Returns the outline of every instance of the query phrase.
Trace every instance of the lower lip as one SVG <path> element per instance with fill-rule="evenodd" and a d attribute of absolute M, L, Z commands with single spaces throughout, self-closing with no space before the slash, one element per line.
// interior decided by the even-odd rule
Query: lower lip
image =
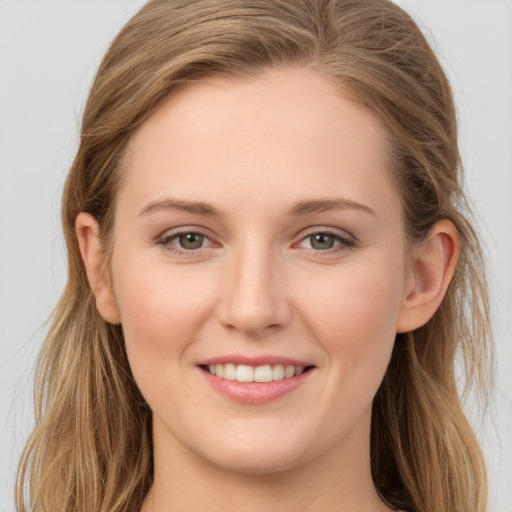
<path fill-rule="evenodd" d="M 313 370 L 312 368 L 297 376 L 275 381 L 260 383 L 255 382 L 243 383 L 235 380 L 233 381 L 217 377 L 211 374 L 206 370 L 200 368 L 207 382 L 217 391 L 223 395 L 237 402 L 245 404 L 255 405 L 267 403 L 277 399 L 287 394 L 301 386 L 309 377 Z"/>

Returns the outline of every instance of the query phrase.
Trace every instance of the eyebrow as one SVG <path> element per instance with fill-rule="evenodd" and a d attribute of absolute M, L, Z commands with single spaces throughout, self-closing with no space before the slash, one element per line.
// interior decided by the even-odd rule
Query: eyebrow
<path fill-rule="evenodd" d="M 294 204 L 286 213 L 292 216 L 302 216 L 314 213 L 319 213 L 333 209 L 354 209 L 366 212 L 376 216 L 376 212 L 369 207 L 360 203 L 350 200 L 342 198 L 330 198 L 326 199 L 319 199 L 299 201 Z"/>
<path fill-rule="evenodd" d="M 376 212 L 369 207 L 360 203 L 350 200 L 342 198 L 330 198 L 326 199 L 322 199 L 304 200 L 294 203 L 291 208 L 287 209 L 285 213 L 291 216 L 303 216 L 315 213 L 319 213 L 334 209 L 354 209 L 369 213 L 376 216 Z M 153 212 L 169 209 L 211 217 L 221 217 L 221 212 L 208 202 L 184 200 L 172 198 L 165 198 L 151 201 L 145 205 L 139 214 L 140 217 Z"/>
<path fill-rule="evenodd" d="M 146 204 L 139 214 L 141 216 L 157 211 L 169 209 L 206 216 L 220 216 L 220 212 L 210 204 L 205 202 L 184 200 L 169 198 L 165 198 L 152 201 Z"/>

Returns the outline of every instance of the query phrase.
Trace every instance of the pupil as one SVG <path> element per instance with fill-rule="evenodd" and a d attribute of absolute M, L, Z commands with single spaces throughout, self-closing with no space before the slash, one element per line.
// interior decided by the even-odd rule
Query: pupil
<path fill-rule="evenodd" d="M 314 249 L 329 249 L 333 247 L 334 241 L 333 236 L 326 234 L 317 234 L 312 236 L 311 244 Z"/>
<path fill-rule="evenodd" d="M 203 243 L 204 236 L 196 233 L 188 233 L 184 235 L 180 235 L 179 240 L 181 247 L 188 249 L 196 249 L 201 247 Z"/>

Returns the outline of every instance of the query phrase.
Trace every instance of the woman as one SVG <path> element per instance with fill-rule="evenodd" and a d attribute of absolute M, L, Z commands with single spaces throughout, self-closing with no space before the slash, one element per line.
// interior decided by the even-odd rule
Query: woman
<path fill-rule="evenodd" d="M 389 1 L 158 1 L 149 2 L 120 32 L 101 64 L 84 113 L 80 147 L 66 183 L 62 213 L 70 263 L 68 281 L 39 361 L 37 424 L 20 465 L 18 510 L 27 510 L 22 491 L 25 480 L 30 481 L 30 510 L 130 511 L 191 510 L 351 510 L 484 511 L 486 501 L 486 477 L 480 449 L 461 407 L 454 370 L 455 352 L 463 350 L 468 384 L 485 385 L 488 335 L 488 305 L 479 243 L 471 225 L 461 185 L 455 114 L 450 88 L 442 69 L 416 25 L 401 9 Z"/>

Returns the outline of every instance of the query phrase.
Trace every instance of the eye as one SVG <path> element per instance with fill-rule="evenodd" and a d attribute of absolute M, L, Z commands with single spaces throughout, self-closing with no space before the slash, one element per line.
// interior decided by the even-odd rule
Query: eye
<path fill-rule="evenodd" d="M 315 251 L 325 252 L 341 250 L 347 247 L 353 246 L 355 242 L 348 238 L 342 236 L 338 234 L 327 231 L 317 231 L 319 232 L 310 233 L 299 242 L 299 246 L 307 249 L 311 249 Z"/>
<path fill-rule="evenodd" d="M 209 237 L 202 233 L 195 231 L 180 231 L 182 232 L 165 233 L 157 240 L 157 244 L 162 246 L 165 249 L 176 254 L 185 255 L 192 253 L 198 253 L 202 249 L 215 245 L 213 241 Z"/>
<path fill-rule="evenodd" d="M 323 250 L 330 249 L 334 246 L 337 241 L 334 236 L 326 233 L 318 233 L 308 236 L 311 247 L 316 250 Z"/>
<path fill-rule="evenodd" d="M 186 233 L 184 234 L 177 235 L 177 241 L 180 247 L 187 250 L 192 250 L 197 249 L 202 247 L 205 239 L 205 236 L 199 233 Z"/>

